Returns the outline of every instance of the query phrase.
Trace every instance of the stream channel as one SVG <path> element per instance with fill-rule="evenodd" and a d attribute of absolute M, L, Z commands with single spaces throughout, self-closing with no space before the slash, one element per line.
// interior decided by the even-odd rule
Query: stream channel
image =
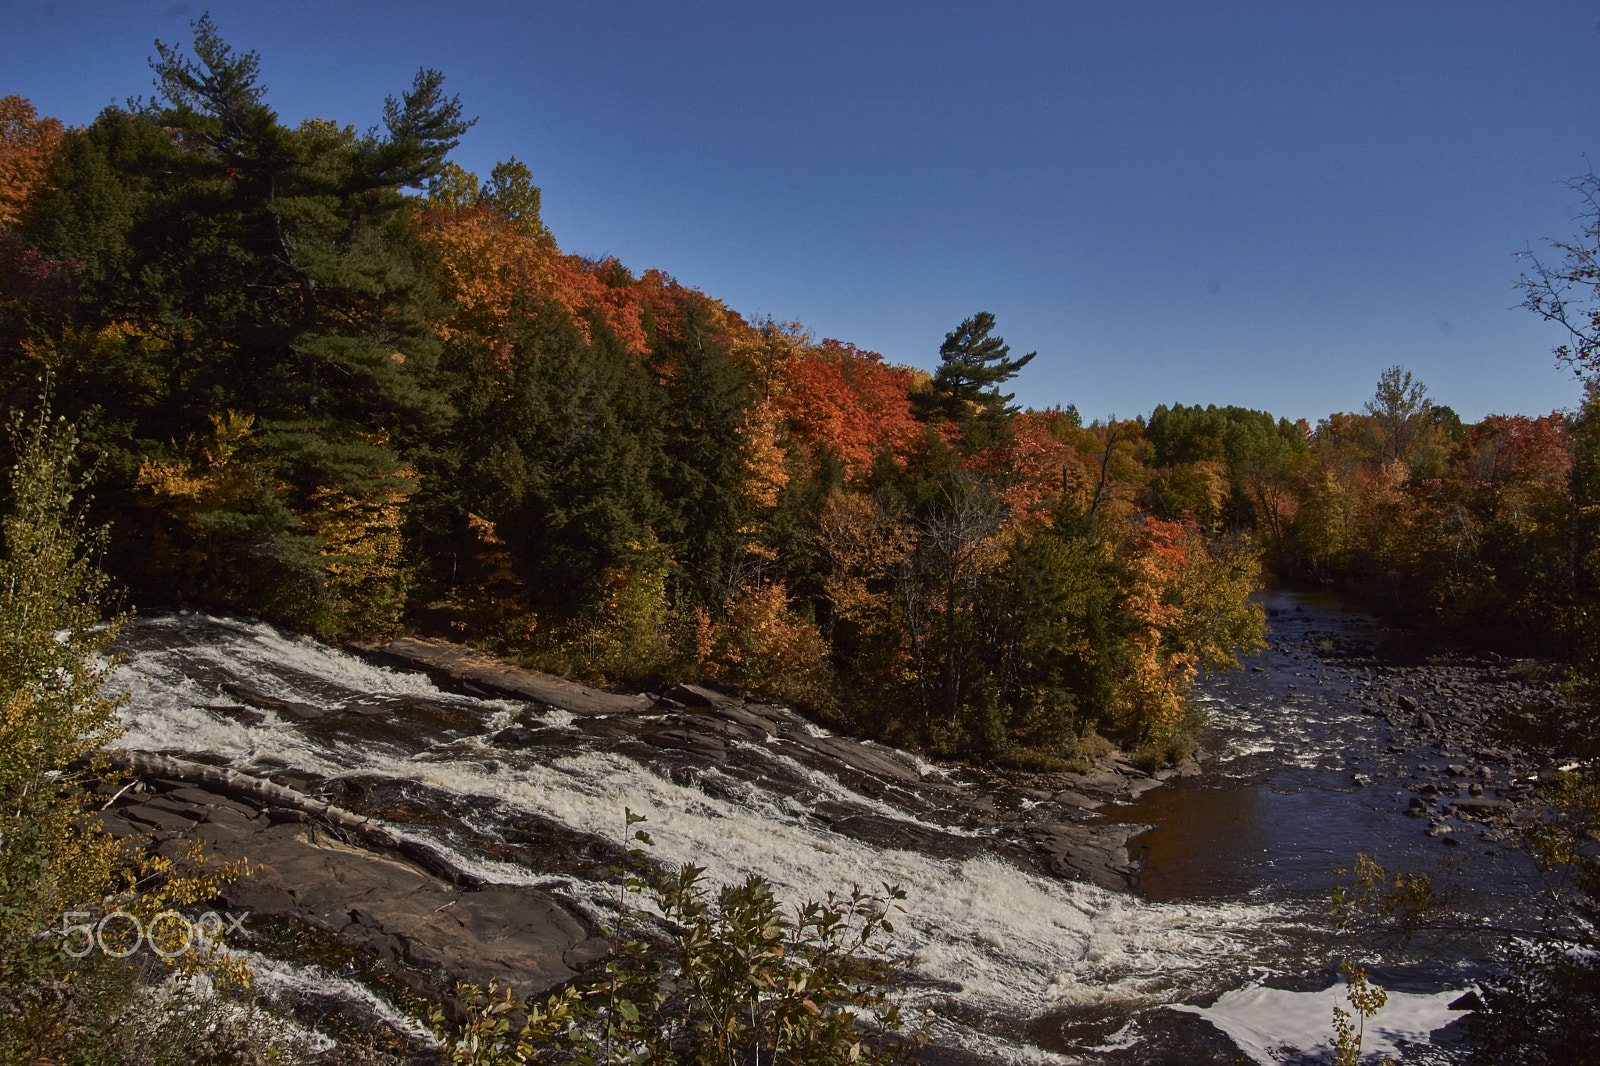
<path fill-rule="evenodd" d="M 890 881 L 909 893 L 896 941 L 915 958 L 906 1005 L 944 1062 L 1271 1063 L 1322 1061 L 1342 991 L 1330 907 L 1335 869 L 1365 852 L 1389 866 L 1468 886 L 1456 906 L 1490 921 L 1513 911 L 1533 872 L 1486 822 L 1413 811 L 1416 795 L 1509 793 L 1527 769 L 1497 750 L 1461 750 L 1445 726 L 1418 735 L 1415 712 L 1468 695 L 1460 680 L 1480 676 L 1478 702 L 1496 698 L 1495 677 L 1516 688 L 1514 665 L 1460 654 L 1395 665 L 1380 658 L 1381 626 L 1325 600 L 1279 589 L 1266 593 L 1271 645 L 1238 671 L 1200 679 L 1197 695 L 1209 712 L 1202 771 L 1091 809 L 874 746 L 895 773 L 872 775 L 828 758 L 829 734 L 780 708 L 747 737 L 725 736 L 711 749 L 658 732 L 649 744 L 625 721 L 443 690 L 422 673 L 399 671 L 251 620 L 187 614 L 142 618 L 125 632 L 116 685 L 130 691 L 123 745 L 262 775 L 375 817 L 487 884 L 541 889 L 593 923 L 607 921 L 604 849 L 618 838 L 623 807 L 647 814 L 657 860 L 699 863 L 717 883 L 762 874 L 790 901 Z M 1470 985 L 1488 945 L 1461 938 L 1391 947 L 1364 956 L 1391 1002 L 1367 1027 L 1367 1049 L 1394 1048 L 1406 1063 L 1451 1062 L 1453 1003 Z M 1026 859 L 1029 826 L 1153 825 L 1128 846 L 1142 865 L 1131 891 L 1064 879 Z M 261 987 L 399 1026 L 393 1001 L 311 961 L 260 958 Z"/>

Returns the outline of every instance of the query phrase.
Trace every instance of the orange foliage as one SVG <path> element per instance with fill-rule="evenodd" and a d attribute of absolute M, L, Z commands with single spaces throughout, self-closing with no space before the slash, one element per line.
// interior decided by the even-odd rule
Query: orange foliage
<path fill-rule="evenodd" d="M 779 402 L 789 420 L 791 434 L 815 459 L 826 446 L 835 449 L 850 478 L 865 474 L 880 449 L 902 455 L 918 437 L 921 427 L 912 415 L 909 394 L 911 371 L 886 364 L 881 355 L 834 340 L 824 340 L 821 346 L 808 349 L 789 362 L 786 387 Z"/>
<path fill-rule="evenodd" d="M 1128 569 L 1131 581 L 1125 603 L 1127 611 L 1154 633 L 1154 640 L 1159 640 L 1159 630 L 1172 624 L 1181 615 L 1181 608 L 1166 602 L 1164 598 L 1188 563 L 1190 524 L 1180 521 L 1168 521 L 1147 517 L 1141 524 L 1129 548 Z"/>
<path fill-rule="evenodd" d="M 12 94 L 0 99 L 0 226 L 13 226 L 21 222 L 31 196 L 49 177 L 52 155 L 63 134 L 62 122 L 53 118 L 39 118 L 33 105 L 23 97 Z"/>
<path fill-rule="evenodd" d="M 434 208 L 423 219 L 439 255 L 444 294 L 455 303 L 454 313 L 439 329 L 446 340 L 461 334 L 483 337 L 503 370 L 510 367 L 510 345 L 503 332 L 519 299 L 548 299 L 562 306 L 588 341 L 591 315 L 599 314 L 628 351 L 641 355 L 646 347 L 640 294 L 631 282 L 612 286 L 605 278 L 627 275 L 610 259 L 595 263 L 560 253 L 551 240 L 527 238 L 516 221 L 506 218 L 488 204 L 458 209 Z"/>
<path fill-rule="evenodd" d="M 968 463 L 969 467 L 987 475 L 995 485 L 1013 521 L 1026 521 L 1044 517 L 1063 489 L 1072 470 L 1081 471 L 1082 465 L 1072 446 L 1057 438 L 1050 423 L 1060 416 L 1054 412 L 1037 412 L 1030 410 L 1019 414 L 1013 422 L 1011 438 L 1003 444 L 983 450 Z"/>
<path fill-rule="evenodd" d="M 1190 539 L 1195 530 L 1191 523 L 1146 518 L 1140 525 L 1127 548 L 1125 609 L 1139 624 L 1129 638 L 1135 655 L 1128 672 L 1119 680 L 1113 702 L 1115 713 L 1147 740 L 1169 739 L 1183 718 L 1182 693 L 1197 672 L 1198 657 L 1192 653 L 1166 650 L 1162 647 L 1166 631 L 1181 619 L 1184 609 L 1169 600 L 1190 562 Z"/>
<path fill-rule="evenodd" d="M 617 271 L 618 263 L 612 258 L 592 263 L 572 255 L 558 255 L 551 258 L 541 279 L 547 288 L 541 293 L 561 304 L 570 314 L 585 338 L 589 340 L 589 317 L 597 313 L 607 324 L 626 350 L 637 355 L 646 352 L 647 340 L 641 317 L 642 305 L 639 291 L 632 284 L 612 285 L 604 277 Z"/>
<path fill-rule="evenodd" d="M 503 332 L 518 296 L 530 291 L 539 265 L 539 249 L 523 236 L 516 225 L 488 206 L 457 210 L 437 209 L 429 211 L 424 219 L 439 256 L 442 294 L 455 303 L 454 313 L 439 329 L 445 341 L 462 334 L 481 336 L 489 346 L 501 370 L 510 367 L 510 345 Z"/>
<path fill-rule="evenodd" d="M 815 706 L 827 701 L 828 682 L 827 645 L 815 625 L 796 614 L 789 606 L 789 598 L 782 581 L 742 589 L 728 602 L 724 620 L 713 623 L 703 614 L 699 615 L 696 640 L 703 671 L 708 678 L 732 682 L 783 701 Z"/>

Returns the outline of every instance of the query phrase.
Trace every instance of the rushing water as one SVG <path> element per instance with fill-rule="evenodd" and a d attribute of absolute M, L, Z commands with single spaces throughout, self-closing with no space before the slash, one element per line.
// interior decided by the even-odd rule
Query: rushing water
<path fill-rule="evenodd" d="M 1384 745 L 1380 722 L 1340 704 L 1342 680 L 1306 684 L 1305 637 L 1321 631 L 1356 640 L 1368 622 L 1284 593 L 1272 597 L 1275 649 L 1253 661 L 1259 669 L 1205 681 L 1201 694 L 1211 711 L 1208 773 L 1152 791 L 1108 816 L 1159 826 L 1140 840 L 1147 866 L 1137 895 L 1041 876 L 998 854 L 883 848 L 835 832 L 813 814 L 822 805 L 850 808 L 937 837 L 965 831 L 923 820 L 915 786 L 873 790 L 798 761 L 779 744 L 743 742 L 725 763 L 687 769 L 592 745 L 570 713 L 537 711 L 538 726 L 572 734 L 572 743 L 510 752 L 489 745 L 489 733 L 529 714 L 523 704 L 443 693 L 421 674 L 396 672 L 258 622 L 190 615 L 142 619 L 127 634 L 117 682 L 130 690 L 125 746 L 194 757 L 259 774 L 291 772 L 327 795 L 354 781 L 435 813 L 417 824 L 390 823 L 490 883 L 545 886 L 596 916 L 604 889 L 581 872 L 511 848 L 518 827 L 534 819 L 571 833 L 615 837 L 624 806 L 649 814 L 657 859 L 701 864 L 720 882 L 760 873 L 793 900 L 853 884 L 895 883 L 908 890 L 907 915 L 897 925 L 899 944 L 916 957 L 911 1004 L 934 1041 L 1007 1061 L 1235 1062 L 1242 1050 L 1259 1062 L 1294 1061 L 1287 1047 L 1309 1047 L 1330 1030 L 1335 966 L 1327 910 L 1332 867 L 1362 850 L 1411 868 L 1438 868 L 1441 849 L 1423 837 L 1394 788 L 1353 786 L 1353 770 L 1383 774 L 1369 756 Z M 1395 1047 L 1421 1041 L 1453 1016 L 1446 1008 L 1471 974 L 1466 957 L 1389 955 L 1378 975 L 1398 990 L 1373 1036 Z M 268 711 L 245 722 L 216 712 L 225 684 L 328 709 L 377 711 L 353 731 Z M 928 780 L 957 778 L 915 760 Z M 1412 1046 L 1407 1062 L 1429 1058 Z"/>

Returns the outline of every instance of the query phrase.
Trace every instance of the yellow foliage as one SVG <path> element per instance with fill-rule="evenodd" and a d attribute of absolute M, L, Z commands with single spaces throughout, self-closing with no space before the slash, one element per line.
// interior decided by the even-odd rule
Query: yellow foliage
<path fill-rule="evenodd" d="M 729 681 L 783 701 L 815 706 L 826 700 L 830 673 L 827 663 L 827 646 L 816 626 L 791 610 L 785 585 L 776 582 L 743 588 L 728 603 L 724 620 L 713 624 L 702 616 L 697 635 L 703 673 L 711 679 Z"/>
<path fill-rule="evenodd" d="M 214 897 L 221 880 L 239 874 L 235 866 L 202 873 L 197 851 L 178 863 L 162 857 L 136 861 L 136 842 L 121 842 L 107 834 L 93 814 L 95 797 L 85 787 L 98 779 L 93 767 L 101 748 L 116 740 L 116 712 L 126 697 L 108 694 L 105 687 L 116 660 L 106 655 L 121 619 L 102 627 L 97 603 L 106 583 L 91 559 L 97 537 L 84 531 L 70 509 L 76 486 L 69 471 L 78 444 L 71 426 L 40 415 L 25 435 L 13 421 L 18 460 L 12 476 L 12 507 L 4 522 L 5 556 L 0 559 L 0 982 L 36 980 L 71 963 L 38 934 L 63 927 L 64 915 L 74 910 L 107 913 L 121 910 L 142 920 Z M 247 974 L 239 962 L 200 951 L 183 964 L 241 981 Z M 155 922 L 158 945 L 180 930 L 179 921 Z"/>
<path fill-rule="evenodd" d="M 673 558 L 651 531 L 645 540 L 629 542 L 630 562 L 607 572 L 604 581 L 604 596 L 596 622 L 581 636 L 580 645 L 589 665 L 600 673 L 615 677 L 643 678 L 660 672 L 678 657 L 673 637 L 676 620 L 668 601 L 667 578 Z"/>
<path fill-rule="evenodd" d="M 758 507 L 776 506 L 778 494 L 789 480 L 785 453 L 780 443 L 779 424 L 782 416 L 776 404 L 769 397 L 753 405 L 746 413 L 741 430 L 742 457 L 744 465 L 744 494 Z"/>
<path fill-rule="evenodd" d="M 836 490 L 825 500 L 820 518 L 817 545 L 827 568 L 822 585 L 837 617 L 871 629 L 888 624 L 891 605 L 891 593 L 882 586 L 891 569 L 907 557 L 915 545 L 915 530 L 886 513 L 875 497 Z"/>
<path fill-rule="evenodd" d="M 1195 526 L 1150 519 L 1133 542 L 1126 560 L 1124 609 L 1139 623 L 1128 639 L 1135 653 L 1133 663 L 1117 684 L 1112 706 L 1117 719 L 1144 741 L 1168 745 L 1187 720 L 1186 693 L 1200 668 L 1223 669 L 1240 666 L 1238 653 L 1264 646 L 1265 621 L 1262 609 L 1248 598 L 1260 586 L 1259 554 L 1245 542 L 1219 542 L 1214 546 Z"/>
<path fill-rule="evenodd" d="M 175 509 L 191 524 L 199 512 L 238 508 L 247 503 L 256 493 L 258 485 L 256 469 L 241 460 L 253 434 L 254 418 L 250 415 L 229 411 L 209 416 L 213 426 L 212 438 L 198 446 L 199 464 L 186 460 L 168 461 L 144 459 L 137 476 L 137 484 L 150 488 L 158 496 L 188 503 Z M 196 443 L 191 439 L 186 450 L 196 451 Z"/>
<path fill-rule="evenodd" d="M 321 538 L 328 591 L 332 594 L 335 616 L 329 627 L 335 634 L 372 636 L 391 633 L 398 627 L 408 588 L 408 572 L 402 562 L 404 545 L 401 530 L 404 503 L 415 487 L 414 472 L 402 467 L 359 495 L 343 489 L 324 487 L 313 492 L 307 527 Z"/>

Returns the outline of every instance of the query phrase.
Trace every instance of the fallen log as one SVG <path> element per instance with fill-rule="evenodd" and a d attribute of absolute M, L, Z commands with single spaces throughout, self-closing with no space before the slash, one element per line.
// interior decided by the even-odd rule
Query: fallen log
<path fill-rule="evenodd" d="M 300 812 L 363 838 L 366 843 L 397 852 L 456 885 L 478 885 L 483 883 L 480 878 L 460 870 L 447 859 L 425 845 L 401 837 L 375 820 L 277 784 L 234 770 L 148 752 L 116 750 L 104 753 L 111 766 L 133 775 L 183 781 L 226 795 L 254 800 L 267 805 Z"/>

